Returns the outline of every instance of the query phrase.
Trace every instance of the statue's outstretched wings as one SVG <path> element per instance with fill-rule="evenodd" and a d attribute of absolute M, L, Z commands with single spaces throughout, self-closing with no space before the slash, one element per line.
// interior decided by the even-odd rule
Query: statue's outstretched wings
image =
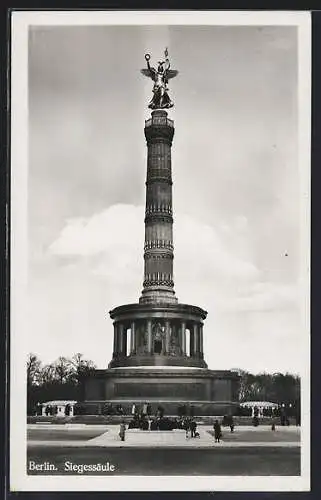
<path fill-rule="evenodd" d="M 166 79 L 168 80 L 177 76 L 179 72 L 176 70 L 167 70 L 166 73 Z"/>
<path fill-rule="evenodd" d="M 154 81 L 155 77 L 155 74 L 156 72 L 154 68 L 151 68 L 151 70 L 147 69 L 142 69 L 140 70 L 143 75 L 147 77 L 152 78 Z"/>

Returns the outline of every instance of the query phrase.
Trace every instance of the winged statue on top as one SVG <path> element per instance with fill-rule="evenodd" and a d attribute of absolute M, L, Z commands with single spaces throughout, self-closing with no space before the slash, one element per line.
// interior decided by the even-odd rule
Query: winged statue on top
<path fill-rule="evenodd" d="M 145 59 L 147 63 L 147 69 L 142 69 L 141 72 L 143 75 L 148 77 L 152 79 L 154 83 L 153 92 L 153 96 L 148 106 L 149 108 L 154 109 L 163 109 L 170 108 L 174 106 L 174 104 L 171 100 L 168 94 L 169 89 L 168 86 L 168 81 L 178 75 L 178 71 L 170 69 L 170 62 L 168 56 L 168 49 L 166 48 L 164 52 L 165 57 L 165 61 L 158 61 L 158 65 L 157 69 L 156 69 L 150 65 L 150 54 L 145 54 Z"/>

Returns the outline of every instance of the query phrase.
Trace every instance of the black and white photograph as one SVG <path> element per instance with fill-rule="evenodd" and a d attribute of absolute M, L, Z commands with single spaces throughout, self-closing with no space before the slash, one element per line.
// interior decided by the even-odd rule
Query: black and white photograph
<path fill-rule="evenodd" d="M 310 14 L 306 12 L 163 11 L 159 12 L 93 11 L 12 12 L 11 75 L 11 231 L 10 392 L 10 489 L 16 491 L 309 491 L 310 485 L 310 214 L 311 49 Z"/>

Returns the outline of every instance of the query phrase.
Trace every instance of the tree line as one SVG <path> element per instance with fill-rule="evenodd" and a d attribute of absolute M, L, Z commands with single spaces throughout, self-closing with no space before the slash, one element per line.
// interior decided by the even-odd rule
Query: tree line
<path fill-rule="evenodd" d="M 81 401 L 82 397 L 79 381 L 83 375 L 95 369 L 96 365 L 93 361 L 85 359 L 81 353 L 76 353 L 70 358 L 61 356 L 53 362 L 45 365 L 36 354 L 30 353 L 27 360 L 27 389 L 28 411 L 35 407 L 36 403 L 54 400 L 72 400 Z M 237 370 L 238 374 L 240 378 L 238 398 L 240 403 L 248 401 L 268 401 L 287 405 L 291 404 L 297 407 L 300 405 L 300 379 L 297 375 L 278 373 L 270 374 L 266 373 L 252 374 L 243 370 Z"/>
<path fill-rule="evenodd" d="M 239 402 L 260 401 L 265 401 L 274 402 L 280 404 L 299 404 L 300 400 L 300 376 L 287 373 L 284 374 L 279 372 L 274 374 L 260 373 L 255 375 L 243 370 L 237 370 L 240 377 L 239 396 Z"/>
<path fill-rule="evenodd" d="M 27 401 L 28 413 L 33 410 L 37 403 L 54 400 L 80 400 L 81 396 L 79 380 L 81 376 L 95 369 L 96 365 L 93 361 L 85 359 L 81 353 L 76 353 L 70 358 L 61 356 L 52 363 L 44 364 L 35 353 L 29 353 L 27 360 Z"/>

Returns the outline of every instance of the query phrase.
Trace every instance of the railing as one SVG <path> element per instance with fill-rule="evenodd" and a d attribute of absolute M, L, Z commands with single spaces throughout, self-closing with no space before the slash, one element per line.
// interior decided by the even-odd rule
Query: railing
<path fill-rule="evenodd" d="M 162 249 L 166 249 L 173 250 L 174 248 L 172 243 L 170 240 L 166 240 L 160 239 L 162 240 L 146 240 L 144 246 L 144 250 L 159 248 Z"/>
<path fill-rule="evenodd" d="M 157 213 L 166 213 L 172 215 L 172 207 L 168 205 L 168 206 L 163 205 L 161 206 L 155 205 L 147 205 L 145 211 L 145 215 L 147 215 Z"/>
<path fill-rule="evenodd" d="M 145 127 L 154 126 L 152 125 L 163 126 L 168 126 L 172 128 L 174 127 L 174 121 L 166 117 L 161 117 L 154 117 L 147 120 L 145 120 Z"/>

